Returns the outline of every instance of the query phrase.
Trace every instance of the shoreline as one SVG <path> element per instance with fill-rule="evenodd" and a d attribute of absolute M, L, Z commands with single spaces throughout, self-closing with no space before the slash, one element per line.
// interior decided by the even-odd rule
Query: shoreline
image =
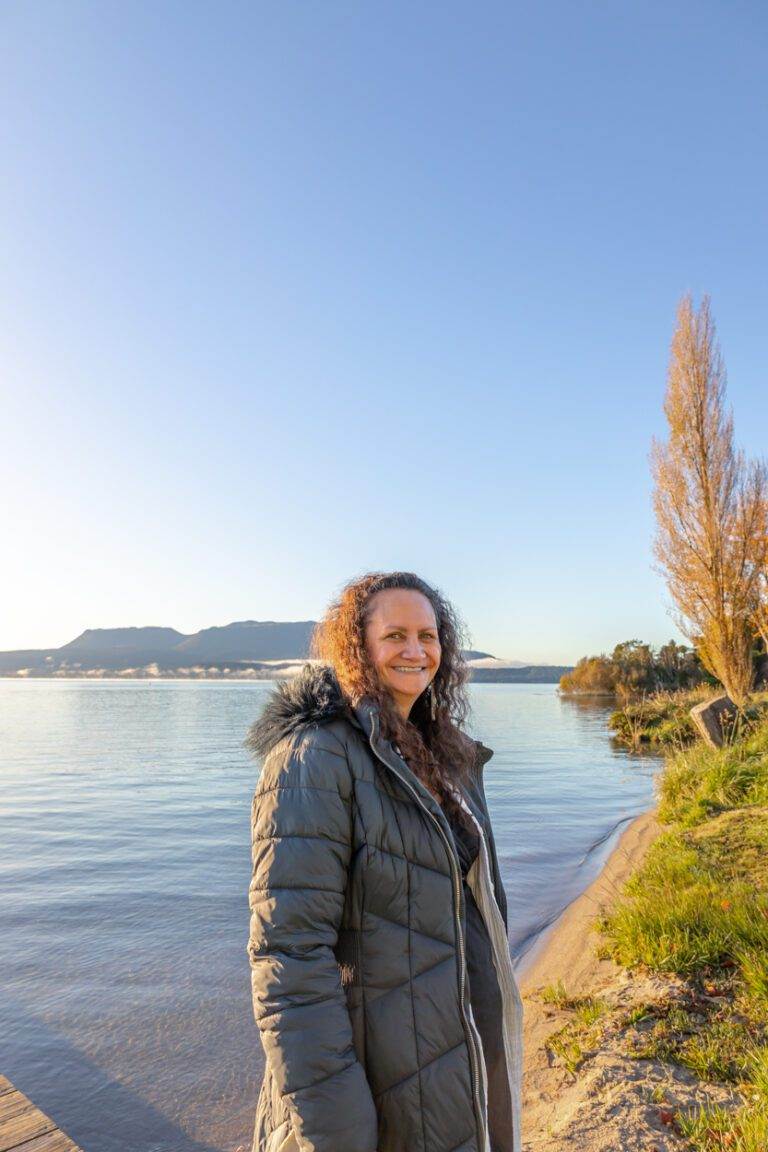
<path fill-rule="evenodd" d="M 575 937 L 574 926 L 578 932 L 587 933 L 589 924 L 597 913 L 596 903 L 606 904 L 610 895 L 624 883 L 642 857 L 659 830 L 655 817 L 655 805 L 635 816 L 628 817 L 618 823 L 606 839 L 609 848 L 605 859 L 597 874 L 584 890 L 570 901 L 551 921 L 536 932 L 526 943 L 515 964 L 515 975 L 522 990 L 536 983 L 549 982 L 548 969 L 556 966 L 552 960 L 547 958 L 550 952 L 554 954 L 565 945 L 565 937 Z M 543 974 L 539 979 L 537 973 L 540 968 Z M 654 828 L 653 835 L 649 831 L 649 826 Z"/>
<path fill-rule="evenodd" d="M 588 1152 L 613 1152 L 619 1146 L 627 1152 L 648 1148 L 640 1131 L 630 1141 L 627 1132 L 613 1128 L 613 1121 L 601 1114 L 600 1101 L 609 1101 L 621 1113 L 627 1103 L 627 1073 L 610 1061 L 585 1082 L 565 1072 L 547 1048 L 547 1042 L 563 1024 L 563 1015 L 542 999 L 541 989 L 554 986 L 566 989 L 568 997 L 620 1000 L 633 992 L 636 979 L 609 960 L 599 958 L 596 951 L 601 938 L 593 926 L 600 912 L 612 904 L 662 830 L 653 807 L 632 819 L 620 834 L 598 876 L 536 940 L 518 965 L 517 975 L 524 1006 L 523 1033 L 523 1152 L 565 1152 L 574 1145 Z M 672 1152 L 662 1136 L 654 1145 L 660 1152 Z"/>

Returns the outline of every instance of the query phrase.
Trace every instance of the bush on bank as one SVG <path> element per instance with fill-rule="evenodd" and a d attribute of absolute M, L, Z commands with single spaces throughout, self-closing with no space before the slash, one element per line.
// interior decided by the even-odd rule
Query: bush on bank
<path fill-rule="evenodd" d="M 668 746 L 679 748 L 694 742 L 698 735 L 690 715 L 690 709 L 712 695 L 712 687 L 700 686 L 693 689 L 675 692 L 663 691 L 629 701 L 613 712 L 609 720 L 609 726 L 619 741 L 628 747 L 649 746 Z"/>
<path fill-rule="evenodd" d="M 671 692 L 660 692 L 635 698 L 614 711 L 609 720 L 609 726 L 620 743 L 633 748 L 645 746 L 678 749 L 684 748 L 698 740 L 698 733 L 689 714 L 695 705 L 712 698 L 714 692 L 711 686 L 701 685 L 690 690 Z M 735 735 L 735 743 L 739 743 L 741 738 L 753 731 L 768 714 L 768 693 L 763 692 L 753 696 L 739 721 L 739 727 Z"/>
<path fill-rule="evenodd" d="M 617 644 L 610 655 L 588 656 L 581 658 L 573 670 L 560 679 L 560 689 L 564 694 L 613 695 L 629 698 L 641 693 L 684 690 L 705 682 L 715 684 L 714 680 L 706 673 L 694 649 L 678 644 L 672 640 L 658 649 L 634 639 Z"/>

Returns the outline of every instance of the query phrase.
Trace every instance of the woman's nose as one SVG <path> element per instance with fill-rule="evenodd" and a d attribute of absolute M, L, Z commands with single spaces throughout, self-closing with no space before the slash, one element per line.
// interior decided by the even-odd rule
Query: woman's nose
<path fill-rule="evenodd" d="M 405 657 L 412 659 L 418 659 L 424 657 L 424 648 L 419 639 L 417 638 L 411 638 L 406 641 L 406 645 L 402 654 Z"/>

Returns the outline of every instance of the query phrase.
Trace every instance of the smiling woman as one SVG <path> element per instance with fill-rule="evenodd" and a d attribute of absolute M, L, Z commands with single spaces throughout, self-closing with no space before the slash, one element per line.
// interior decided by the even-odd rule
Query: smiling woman
<path fill-rule="evenodd" d="M 506 904 L 483 785 L 483 767 L 493 753 L 463 732 L 468 710 L 458 617 L 441 593 L 410 572 L 367 575 L 349 584 L 318 626 L 313 649 L 322 661 L 276 691 L 249 735 L 251 748 L 265 759 L 253 803 L 250 953 L 254 1007 L 267 1065 L 256 1112 L 253 1152 L 520 1152 L 521 1007 L 507 943 Z"/>

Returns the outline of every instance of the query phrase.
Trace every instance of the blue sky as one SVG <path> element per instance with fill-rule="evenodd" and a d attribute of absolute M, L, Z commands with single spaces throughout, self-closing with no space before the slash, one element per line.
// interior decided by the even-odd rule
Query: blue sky
<path fill-rule="evenodd" d="M 370 568 L 413 568 L 442 587 L 461 609 L 476 646 L 510 658 L 563 663 L 633 636 L 658 644 L 674 634 L 665 587 L 652 569 L 649 446 L 664 430 L 661 406 L 676 305 L 683 292 L 710 293 L 728 373 L 738 439 L 751 454 L 764 454 L 768 440 L 767 247 L 768 12 L 761 3 L 279 3 L 5 0 L 0 11 L 0 390 L 0 530 L 3 543 L 0 648 L 59 645 L 86 628 L 164 623 L 186 632 L 232 620 L 315 618 L 345 579 Z"/>

